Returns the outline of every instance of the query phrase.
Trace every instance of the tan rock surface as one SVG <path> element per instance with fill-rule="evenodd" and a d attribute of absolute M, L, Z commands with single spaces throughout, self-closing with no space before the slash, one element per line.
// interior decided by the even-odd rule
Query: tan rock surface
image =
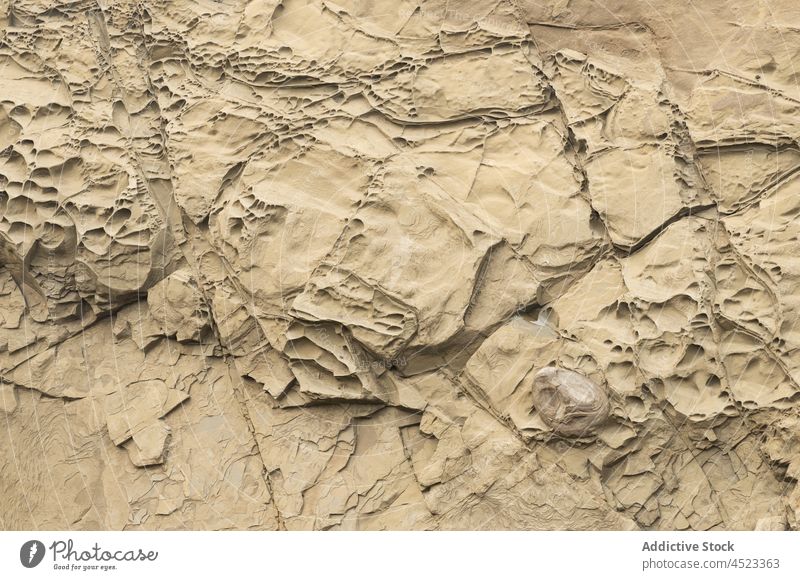
<path fill-rule="evenodd" d="M 797 529 L 800 524 L 800 141 L 800 86 L 795 68 L 800 51 L 800 17 L 793 2 L 577 0 L 445 2 L 318 0 L 133 1 L 0 0 L 0 529 Z"/>

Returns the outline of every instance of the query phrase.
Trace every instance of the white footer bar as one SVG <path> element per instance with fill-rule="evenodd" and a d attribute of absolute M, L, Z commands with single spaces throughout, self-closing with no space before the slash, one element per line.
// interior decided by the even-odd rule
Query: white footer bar
<path fill-rule="evenodd" d="M 230 578 L 240 574 L 258 574 L 257 578 L 312 578 L 317 575 L 327 579 L 436 578 L 579 578 L 661 578 L 682 575 L 706 578 L 800 578 L 800 532 L 717 532 L 713 533 L 625 532 L 289 532 L 0 532 L 0 578 L 107 578 L 120 579 L 162 578 L 172 575 L 198 574 L 198 578 Z"/>

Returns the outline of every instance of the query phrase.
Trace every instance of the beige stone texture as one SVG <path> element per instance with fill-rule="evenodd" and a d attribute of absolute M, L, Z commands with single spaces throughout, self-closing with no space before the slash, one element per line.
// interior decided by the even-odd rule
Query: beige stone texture
<path fill-rule="evenodd" d="M 516 0 L 0 0 L 0 529 L 81 530 L 780 530 L 800 528 L 800 41 L 800 12 L 791 0 L 752 1 Z"/>

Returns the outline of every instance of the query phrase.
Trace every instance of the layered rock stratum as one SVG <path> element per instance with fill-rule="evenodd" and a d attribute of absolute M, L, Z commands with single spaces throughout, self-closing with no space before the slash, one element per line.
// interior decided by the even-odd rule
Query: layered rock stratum
<path fill-rule="evenodd" d="M 464 2 L 396 0 L 0 0 L 0 526 L 4 529 L 786 529 L 800 526 L 800 291 L 800 147 L 800 13 L 793 1 L 474 0 Z"/>

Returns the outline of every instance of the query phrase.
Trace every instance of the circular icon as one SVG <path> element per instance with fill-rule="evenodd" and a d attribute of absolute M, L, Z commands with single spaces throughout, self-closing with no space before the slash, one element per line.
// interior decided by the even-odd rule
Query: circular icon
<path fill-rule="evenodd" d="M 33 568 L 40 564 L 45 555 L 45 546 L 41 541 L 35 540 L 30 540 L 23 544 L 20 550 L 20 560 L 23 566 L 27 568 Z"/>

